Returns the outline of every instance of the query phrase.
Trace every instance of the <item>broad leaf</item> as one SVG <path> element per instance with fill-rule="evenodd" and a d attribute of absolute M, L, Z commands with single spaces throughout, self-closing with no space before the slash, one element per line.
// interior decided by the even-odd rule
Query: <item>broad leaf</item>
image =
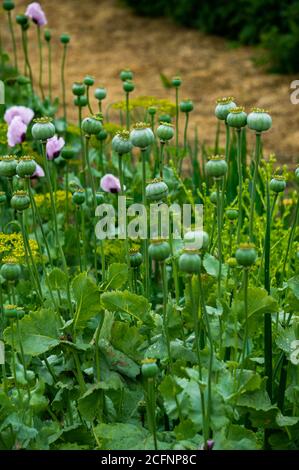
<path fill-rule="evenodd" d="M 107 286 L 111 289 L 120 289 L 124 284 L 128 282 L 128 268 L 127 264 L 123 263 L 111 263 L 108 269 L 107 282 Z"/>
<path fill-rule="evenodd" d="M 76 310 L 74 318 L 74 329 L 79 328 L 84 328 L 86 325 L 88 320 L 99 313 L 101 310 L 100 298 L 101 298 L 99 290 L 97 286 L 93 280 L 89 278 L 86 273 L 82 273 L 75 277 L 72 283 L 72 287 L 73 293 L 76 303 Z"/>
<path fill-rule="evenodd" d="M 126 313 L 131 316 L 136 320 L 144 322 L 148 322 L 150 320 L 149 313 L 150 309 L 150 305 L 148 301 L 145 297 L 132 293 L 128 291 L 113 291 L 103 293 L 101 297 L 102 305 L 108 310 L 114 312 L 122 312 Z"/>

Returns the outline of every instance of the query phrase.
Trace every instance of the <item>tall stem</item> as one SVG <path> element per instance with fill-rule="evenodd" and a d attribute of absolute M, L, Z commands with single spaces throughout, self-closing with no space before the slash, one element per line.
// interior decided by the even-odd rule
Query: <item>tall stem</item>
<path fill-rule="evenodd" d="M 256 190 L 258 171 L 260 159 L 261 145 L 261 133 L 256 132 L 256 137 L 255 158 L 254 171 L 252 185 L 251 193 L 250 206 L 249 230 L 249 232 L 250 240 L 253 241 L 253 237 L 254 217 L 255 199 L 256 195 Z"/>
<path fill-rule="evenodd" d="M 44 99 L 45 98 L 44 94 L 43 85 L 43 58 L 42 49 L 41 30 L 40 28 L 37 24 L 37 35 L 38 39 L 39 55 L 39 86 L 42 98 Z"/>
<path fill-rule="evenodd" d="M 9 27 L 11 35 L 13 47 L 14 61 L 15 68 L 16 70 L 18 69 L 17 52 L 15 36 L 14 31 L 13 24 L 12 20 L 11 11 L 8 11 L 8 19 Z"/>
<path fill-rule="evenodd" d="M 237 237 L 237 243 L 239 246 L 241 234 L 242 220 L 243 219 L 242 214 L 243 207 L 242 206 L 242 185 L 243 181 L 242 164 L 242 156 L 241 129 L 237 129 L 237 155 L 238 177 L 239 181 L 238 188 L 238 216 Z"/>
<path fill-rule="evenodd" d="M 176 164 L 178 165 L 179 147 L 179 96 L 178 87 L 176 87 L 175 92 L 176 110 L 176 135 L 175 133 L 176 141 L 175 139 L 176 143 Z"/>
<path fill-rule="evenodd" d="M 147 409 L 149 425 L 151 431 L 153 436 L 154 446 L 155 450 L 158 450 L 157 440 L 156 423 L 156 408 L 155 387 L 155 379 L 153 378 L 148 378 L 147 381 Z"/>
<path fill-rule="evenodd" d="M 147 298 L 149 298 L 150 286 L 149 264 L 148 247 L 148 231 L 147 229 L 146 237 L 143 241 L 143 246 L 145 266 L 145 294 Z M 145 190 L 146 186 L 146 150 L 148 149 L 143 149 L 141 150 L 142 162 L 142 202 L 144 206 L 145 208 L 146 206 L 146 194 Z"/>
<path fill-rule="evenodd" d="M 61 67 L 61 76 L 62 92 L 62 96 L 63 108 L 64 120 L 66 126 L 67 120 L 67 116 L 66 97 L 65 78 L 65 66 L 67 49 L 67 45 L 65 43 L 63 46 L 63 53 Z"/>
<path fill-rule="evenodd" d="M 272 324 L 271 313 L 265 313 L 264 318 L 264 350 L 265 370 L 265 374 L 267 377 L 266 387 L 270 398 L 272 400 L 272 335 Z M 265 275 L 264 284 L 265 288 L 270 296 L 270 253 L 271 241 L 270 237 L 271 223 L 271 211 L 270 204 L 269 183 L 267 179 L 266 185 L 267 184 L 266 188 L 267 208 L 266 226 L 265 241 Z"/>
<path fill-rule="evenodd" d="M 126 92 L 125 101 L 126 99 L 126 129 L 129 130 L 130 128 L 130 119 L 129 102 L 129 94 L 130 93 Z"/>
<path fill-rule="evenodd" d="M 221 295 L 221 285 L 222 263 L 222 239 L 221 235 L 222 229 L 222 207 L 220 194 L 220 190 L 221 180 L 217 178 L 216 180 L 217 196 L 217 226 L 218 234 L 217 232 L 218 250 L 219 267 L 218 276 L 218 298 L 220 301 Z"/>
<path fill-rule="evenodd" d="M 28 49 L 27 38 L 26 33 L 27 32 L 22 29 L 22 42 L 25 60 L 25 63 L 29 71 L 29 75 L 31 84 L 31 91 L 33 95 L 34 86 L 33 81 L 33 75 L 31 65 L 29 60 Z"/>
<path fill-rule="evenodd" d="M 287 245 L 282 272 L 282 279 L 284 278 L 286 267 L 286 265 L 292 245 L 294 238 L 296 228 L 298 224 L 299 206 L 299 193 L 297 197 L 297 202 L 295 212 L 293 223 L 290 232 Z"/>
<path fill-rule="evenodd" d="M 160 141 L 160 157 L 159 166 L 160 178 L 163 178 L 163 174 L 164 158 L 164 151 L 165 143 L 164 141 Z"/>

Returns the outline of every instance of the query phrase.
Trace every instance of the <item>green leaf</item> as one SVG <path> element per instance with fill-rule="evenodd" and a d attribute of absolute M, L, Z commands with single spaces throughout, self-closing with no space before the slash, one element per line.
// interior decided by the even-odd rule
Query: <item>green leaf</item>
<path fill-rule="evenodd" d="M 123 353 L 114 349 L 112 345 L 107 341 L 102 338 L 99 342 L 99 347 L 103 354 L 104 354 L 107 361 L 110 367 L 118 371 L 122 374 L 128 377 L 133 379 L 140 374 L 140 367 L 131 359 Z"/>
<path fill-rule="evenodd" d="M 59 344 L 59 320 L 57 314 L 51 310 L 42 309 L 35 312 L 32 312 L 22 318 L 19 322 L 20 337 L 25 355 L 37 356 L 50 350 Z M 6 342 L 11 345 L 11 338 L 12 328 L 15 339 L 18 335 L 16 326 L 15 324 L 4 331 L 4 337 Z M 20 348 L 19 341 L 15 341 L 15 347 L 20 353 Z"/>
<path fill-rule="evenodd" d="M 127 264 L 123 263 L 113 263 L 109 265 L 107 279 L 107 285 L 106 289 L 108 287 L 112 289 L 120 289 L 124 284 L 128 282 L 128 268 Z"/>
<path fill-rule="evenodd" d="M 196 433 L 196 429 L 194 426 L 193 422 L 189 419 L 185 419 L 180 422 L 174 429 L 174 433 L 175 433 L 177 439 L 180 440 L 191 439 Z"/>
<path fill-rule="evenodd" d="M 299 299 L 299 275 L 296 275 L 287 281 L 287 284 L 289 288 L 290 288 L 297 299 Z"/>
<path fill-rule="evenodd" d="M 280 329 L 280 330 L 276 339 L 276 343 L 279 348 L 283 350 L 286 354 L 289 354 L 295 349 L 291 346 L 293 345 L 295 340 L 296 340 L 296 336 L 292 325 L 291 327 L 283 329 Z"/>
<path fill-rule="evenodd" d="M 298 423 L 299 419 L 299 417 L 295 417 L 283 416 L 279 411 L 276 417 L 276 422 L 279 427 L 293 426 Z"/>
<path fill-rule="evenodd" d="M 102 305 L 108 310 L 114 312 L 123 312 L 128 314 L 134 318 L 139 321 L 146 322 L 150 321 L 151 319 L 149 315 L 150 309 L 150 305 L 148 301 L 145 297 L 132 293 L 126 290 L 127 291 L 117 291 L 107 292 L 103 293 L 101 297 Z"/>
<path fill-rule="evenodd" d="M 218 277 L 219 269 L 219 261 L 212 255 L 208 253 L 205 253 L 203 261 L 203 265 L 207 273 L 212 276 L 217 278 Z M 223 264 L 222 266 L 222 270 L 221 274 L 224 279 L 227 275 L 227 266 Z"/>
<path fill-rule="evenodd" d="M 104 400 L 103 391 L 106 390 L 117 390 L 121 388 L 122 384 L 120 380 L 119 381 L 115 380 L 110 380 L 106 382 L 100 382 L 90 387 L 78 401 L 78 407 L 80 412 L 83 417 L 89 421 L 92 421 L 97 418 L 101 414 L 103 410 L 100 409 L 101 405 L 103 407 Z"/>
<path fill-rule="evenodd" d="M 49 285 L 53 290 L 57 290 L 64 289 L 67 284 L 67 275 L 60 269 L 56 267 L 48 274 L 48 279 Z"/>
<path fill-rule="evenodd" d="M 243 426 L 232 424 L 229 427 L 228 431 L 222 429 L 219 434 L 215 436 L 215 450 L 254 450 L 258 449 L 257 439 L 255 433 L 247 429 Z"/>
<path fill-rule="evenodd" d="M 72 282 L 72 288 L 74 297 L 77 305 L 76 312 L 74 318 L 74 329 L 79 328 L 84 328 L 86 325 L 89 319 L 98 314 L 101 310 L 101 306 L 100 302 L 101 298 L 99 290 L 97 286 L 93 280 L 88 277 L 87 273 L 82 273 L 76 276 Z"/>
<path fill-rule="evenodd" d="M 143 343 L 146 338 L 139 333 L 139 329 L 135 326 L 130 326 L 128 323 L 117 321 L 113 323 L 112 332 L 111 342 L 114 347 L 124 353 L 132 359 L 138 360 L 142 360 L 142 355 L 138 350 Z"/>

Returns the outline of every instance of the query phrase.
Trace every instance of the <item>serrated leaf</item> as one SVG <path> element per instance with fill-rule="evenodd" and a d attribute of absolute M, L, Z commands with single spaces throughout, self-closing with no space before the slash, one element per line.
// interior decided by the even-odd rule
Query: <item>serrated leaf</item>
<path fill-rule="evenodd" d="M 127 264 L 123 263 L 113 263 L 109 265 L 107 277 L 107 287 L 111 288 L 112 289 L 120 289 L 124 284 L 128 282 L 128 268 Z"/>
<path fill-rule="evenodd" d="M 52 269 L 52 270 L 48 275 L 48 281 L 49 285 L 53 290 L 57 290 L 64 289 L 67 284 L 67 275 L 60 269 L 56 267 Z"/>
<path fill-rule="evenodd" d="M 145 297 L 132 293 L 126 290 L 127 291 L 118 291 L 106 292 L 102 294 L 101 299 L 102 305 L 108 310 L 112 312 L 123 312 L 128 314 L 134 318 L 139 321 L 146 322 L 150 321 L 149 313 L 150 309 L 150 305 L 148 301 Z"/>
<path fill-rule="evenodd" d="M 86 325 L 89 319 L 101 312 L 101 302 L 100 304 L 101 296 L 98 287 L 92 279 L 88 277 L 87 273 L 82 273 L 76 276 L 72 282 L 72 287 L 73 293 L 76 303 L 76 310 L 74 318 L 74 329 L 79 328 L 84 328 Z"/>
<path fill-rule="evenodd" d="M 59 344 L 59 320 L 57 314 L 51 310 L 42 309 L 35 312 L 32 312 L 22 318 L 19 322 L 20 339 L 22 344 L 25 355 L 37 356 L 50 350 Z M 6 342 L 11 345 L 11 329 L 13 328 L 14 337 L 18 339 L 18 335 L 16 326 L 15 324 L 5 329 L 4 336 Z M 15 341 L 15 347 L 20 353 L 20 348 L 19 341 Z"/>

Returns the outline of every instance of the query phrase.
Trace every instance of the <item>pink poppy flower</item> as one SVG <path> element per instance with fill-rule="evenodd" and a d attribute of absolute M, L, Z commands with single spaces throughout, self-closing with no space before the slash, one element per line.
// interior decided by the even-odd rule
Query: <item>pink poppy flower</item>
<path fill-rule="evenodd" d="M 41 7 L 41 6 L 38 2 L 34 2 L 29 4 L 26 10 L 25 15 L 32 19 L 32 21 L 38 25 L 39 26 L 43 26 L 48 23 L 44 12 Z"/>
<path fill-rule="evenodd" d="M 22 120 L 19 116 L 15 116 L 9 125 L 7 134 L 8 144 L 10 147 L 14 147 L 15 145 L 20 144 L 24 141 L 26 136 L 27 126 Z"/>
<path fill-rule="evenodd" d="M 36 164 L 36 169 L 32 176 L 31 177 L 31 178 L 35 178 L 44 177 L 45 175 L 45 173 L 42 167 L 38 164 Z"/>
<path fill-rule="evenodd" d="M 14 117 L 18 116 L 22 119 L 23 123 L 27 125 L 30 123 L 34 116 L 34 112 L 29 108 L 24 106 L 13 106 L 6 110 L 6 111 L 4 115 L 4 119 L 8 125 L 10 125 Z"/>
<path fill-rule="evenodd" d="M 119 179 L 113 175 L 111 174 L 107 174 L 101 178 L 100 185 L 102 190 L 106 192 L 115 193 L 116 193 L 120 192 L 121 188 Z"/>
<path fill-rule="evenodd" d="M 48 160 L 52 160 L 58 157 L 62 148 L 64 147 L 65 143 L 64 139 L 61 137 L 58 138 L 56 135 L 51 138 L 47 140 L 46 149 L 47 156 Z"/>

